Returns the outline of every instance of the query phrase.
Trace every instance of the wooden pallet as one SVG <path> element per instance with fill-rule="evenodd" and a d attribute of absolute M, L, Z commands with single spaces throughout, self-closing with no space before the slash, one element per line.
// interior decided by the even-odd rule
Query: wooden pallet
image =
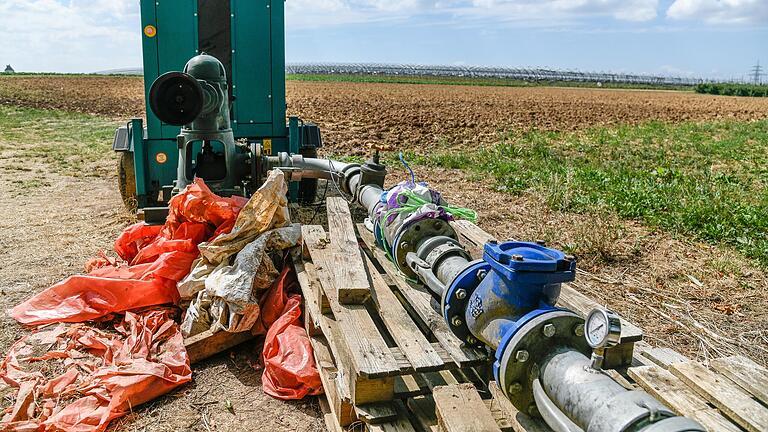
<path fill-rule="evenodd" d="M 483 352 L 463 346 L 432 306 L 432 297 L 424 287 L 405 281 L 381 250 L 375 247 L 373 236 L 362 226 L 353 226 L 346 202 L 333 199 L 329 201 L 329 234 L 320 226 L 303 226 L 304 245 L 302 253 L 295 254 L 294 264 L 305 300 L 306 323 L 326 394 L 322 403 L 329 431 L 363 430 L 378 431 L 550 431 L 543 422 L 517 411 L 490 379 L 490 359 Z M 713 372 L 671 350 L 653 348 L 642 341 L 642 330 L 623 320 L 622 343 L 608 357 L 614 370 L 606 371 L 621 384 L 630 389 L 641 387 L 681 414 L 694 418 L 711 430 L 737 431 L 742 430 L 766 430 L 768 371 L 740 357 L 713 361 Z M 472 223 L 458 221 L 454 224 L 463 244 L 476 258 L 482 254 L 482 244 L 493 238 Z M 559 304 L 582 314 L 586 314 L 598 304 L 569 286 L 564 286 Z M 359 275 L 349 277 L 362 269 L 366 273 L 368 292 Z M 350 289 L 356 293 L 341 300 L 341 292 Z"/>

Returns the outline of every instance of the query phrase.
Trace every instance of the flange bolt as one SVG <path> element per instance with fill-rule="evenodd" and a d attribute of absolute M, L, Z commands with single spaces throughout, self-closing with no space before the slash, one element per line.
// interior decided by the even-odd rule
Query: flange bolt
<path fill-rule="evenodd" d="M 515 357 L 516 361 L 520 363 L 524 363 L 528 360 L 530 356 L 528 351 L 524 350 L 520 350 L 516 352 Z"/>
<path fill-rule="evenodd" d="M 467 294 L 466 290 L 462 289 L 460 289 L 456 291 L 455 295 L 458 300 L 462 300 L 466 299 L 467 295 Z"/>
<path fill-rule="evenodd" d="M 540 373 L 540 367 L 538 364 L 534 364 L 531 368 L 530 373 L 531 379 L 534 380 L 538 378 Z"/>
<path fill-rule="evenodd" d="M 456 316 L 454 316 L 451 322 L 453 326 L 458 327 L 462 326 L 463 322 L 463 321 L 460 317 Z"/>
<path fill-rule="evenodd" d="M 585 328 L 584 324 L 579 324 L 575 326 L 574 330 L 574 334 L 578 337 L 583 337 L 585 333 Z"/>
<path fill-rule="evenodd" d="M 556 327 L 552 324 L 546 324 L 543 328 L 543 333 L 545 337 L 549 338 L 553 337 L 556 333 Z"/>
<path fill-rule="evenodd" d="M 517 394 L 521 392 L 523 388 L 521 384 L 517 382 L 511 384 L 508 389 L 508 394 L 513 395 Z"/>

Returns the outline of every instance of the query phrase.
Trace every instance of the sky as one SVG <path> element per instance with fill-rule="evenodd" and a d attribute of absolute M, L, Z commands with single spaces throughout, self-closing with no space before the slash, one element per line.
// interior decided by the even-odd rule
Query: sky
<path fill-rule="evenodd" d="M 286 53 L 288 62 L 389 63 L 532 67 L 738 79 L 744 77 L 759 59 L 768 67 L 768 0 L 286 0 Z M 0 0 L 0 63 L 13 65 L 17 71 L 89 72 L 141 66 L 139 0 Z"/>

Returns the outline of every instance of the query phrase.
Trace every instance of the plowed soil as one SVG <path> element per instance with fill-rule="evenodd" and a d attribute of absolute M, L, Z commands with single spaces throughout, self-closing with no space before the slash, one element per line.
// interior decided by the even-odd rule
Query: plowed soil
<path fill-rule="evenodd" d="M 494 143 L 499 134 L 512 130 L 572 131 L 597 126 L 640 123 L 652 120 L 670 122 L 723 119 L 751 120 L 765 117 L 768 112 L 768 98 L 721 97 L 682 92 L 627 90 L 604 90 L 573 88 L 532 88 L 318 82 L 289 81 L 287 86 L 288 112 L 321 125 L 327 149 L 334 154 L 365 155 L 369 144 L 385 145 L 397 149 L 423 151 L 469 149 Z M 124 119 L 144 116 L 143 80 L 138 77 L 121 77 L 19 76 L 0 80 L 0 103 L 39 108 L 53 108 Z"/>

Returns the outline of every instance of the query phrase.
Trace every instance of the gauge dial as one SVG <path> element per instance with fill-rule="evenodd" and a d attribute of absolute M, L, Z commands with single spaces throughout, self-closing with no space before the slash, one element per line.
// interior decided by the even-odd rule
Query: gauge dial
<path fill-rule="evenodd" d="M 621 325 L 619 317 L 613 312 L 603 309 L 594 309 L 588 316 L 585 325 L 585 336 L 588 343 L 592 348 L 604 348 L 614 346 L 619 343 L 621 334 Z"/>

